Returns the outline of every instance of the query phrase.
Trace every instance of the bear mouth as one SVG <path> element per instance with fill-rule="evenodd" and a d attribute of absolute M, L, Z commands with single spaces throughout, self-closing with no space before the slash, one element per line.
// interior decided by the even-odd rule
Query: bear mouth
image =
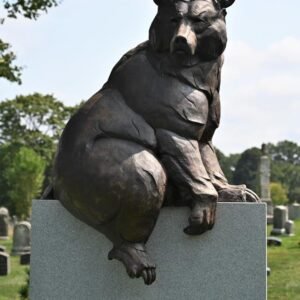
<path fill-rule="evenodd" d="M 172 54 L 175 56 L 182 57 L 187 57 L 191 56 L 191 51 L 187 48 L 189 47 L 177 47 L 173 48 Z"/>
<path fill-rule="evenodd" d="M 173 48 L 171 52 L 171 56 L 173 61 L 176 65 L 178 64 L 185 67 L 191 67 L 198 64 L 199 62 L 199 58 L 195 55 L 193 55 L 188 47 L 175 47 L 177 48 Z"/>
<path fill-rule="evenodd" d="M 177 49 L 172 53 L 179 56 L 184 56 L 182 55 L 187 56 L 189 54 L 185 49 Z"/>

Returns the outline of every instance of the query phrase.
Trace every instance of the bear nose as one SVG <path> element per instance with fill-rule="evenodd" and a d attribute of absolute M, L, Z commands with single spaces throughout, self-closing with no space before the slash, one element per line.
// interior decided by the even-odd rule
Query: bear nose
<path fill-rule="evenodd" d="M 180 23 L 177 33 L 177 37 L 180 38 L 184 38 L 186 42 L 187 40 L 187 39 L 191 31 L 191 27 L 189 23 L 188 23 L 184 20 Z"/>
<path fill-rule="evenodd" d="M 178 45 L 186 45 L 187 41 L 187 39 L 183 36 L 177 36 L 175 39 L 175 43 Z"/>
<path fill-rule="evenodd" d="M 185 37 L 181 36 L 177 36 L 175 39 L 174 44 L 175 42 L 176 46 L 185 46 L 187 43 L 187 39 Z"/>

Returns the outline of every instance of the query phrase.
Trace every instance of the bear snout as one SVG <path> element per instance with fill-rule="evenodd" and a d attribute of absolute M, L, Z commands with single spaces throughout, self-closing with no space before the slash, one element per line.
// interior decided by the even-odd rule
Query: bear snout
<path fill-rule="evenodd" d="M 187 55 L 195 55 L 196 50 L 197 46 L 197 37 L 190 24 L 183 22 L 179 25 L 179 26 L 177 31 L 174 36 L 171 42 L 171 53 L 174 54 L 181 54 L 183 53 Z"/>

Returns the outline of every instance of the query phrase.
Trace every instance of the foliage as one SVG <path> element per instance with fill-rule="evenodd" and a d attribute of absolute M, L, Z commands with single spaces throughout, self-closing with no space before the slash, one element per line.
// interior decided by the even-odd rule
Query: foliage
<path fill-rule="evenodd" d="M 300 183 L 300 147 L 295 143 L 288 141 L 282 141 L 275 145 L 271 144 L 267 144 L 272 162 L 271 173 L 271 182 L 279 182 L 286 188 L 290 202 L 299 201 L 300 199 L 300 189 L 299 191 Z"/>
<path fill-rule="evenodd" d="M 49 8 L 58 5 L 58 1 L 54 0 L 2 0 L 3 7 L 7 13 L 6 18 L 17 18 L 18 16 L 22 16 L 28 19 L 37 19 L 42 12 L 47 12 Z M 20 80 L 21 72 L 22 68 L 14 65 L 16 59 L 16 55 L 10 50 L 11 46 L 0 38 L 0 78 L 3 78 L 9 81 L 14 82 L 21 84 L 21 78 Z M 0 19 L 0 26 L 4 24 L 5 19 Z"/>
<path fill-rule="evenodd" d="M 248 188 L 249 188 L 258 194 L 260 194 L 259 179 L 259 168 L 261 153 L 260 149 L 254 147 L 247 150 L 242 153 L 236 165 L 236 168 L 233 175 L 233 184 L 246 184 Z"/>
<path fill-rule="evenodd" d="M 0 39 L 0 78 L 4 78 L 12 82 L 16 82 L 21 85 L 21 78 L 20 80 L 21 70 L 23 68 L 13 65 L 14 61 L 16 58 L 15 54 L 11 51 L 10 50 L 10 44 L 6 43 Z"/>
<path fill-rule="evenodd" d="M 45 163 L 43 159 L 31 149 L 22 147 L 16 153 L 10 165 L 4 171 L 4 177 L 8 185 L 8 190 L 7 194 L 9 198 L 10 202 L 14 209 L 16 215 L 20 217 L 27 217 L 30 215 L 31 201 L 40 194 L 44 178 Z"/>
<path fill-rule="evenodd" d="M 23 300 L 29 300 L 29 292 L 30 276 L 30 270 L 28 267 L 26 270 L 26 283 L 19 289 L 20 299 Z"/>
<path fill-rule="evenodd" d="M 43 95 L 36 93 L 28 96 L 18 96 L 14 99 L 0 102 L 0 144 L 7 144 L 7 143 L 17 146 L 15 147 L 25 146 L 32 149 L 44 158 L 48 162 L 52 160 L 58 139 L 66 123 L 77 108 L 78 107 L 68 107 L 50 95 Z"/>
<path fill-rule="evenodd" d="M 270 143 L 267 146 L 270 155 L 273 162 L 284 162 L 289 163 L 295 165 L 300 165 L 300 148 L 296 143 L 289 141 L 281 141 L 275 145 Z"/>
<path fill-rule="evenodd" d="M 281 183 L 272 183 L 270 184 L 271 194 L 271 198 L 274 205 L 284 205 L 288 203 L 287 191 L 286 190 L 282 185 Z"/>
<path fill-rule="evenodd" d="M 7 17 L 13 18 L 17 18 L 18 15 L 21 15 L 29 19 L 37 19 L 39 16 L 41 12 L 47 12 L 48 9 L 58 4 L 56 0 L 13 0 L 15 1 L 2 0 L 3 4 L 4 2 L 4 7 L 7 11 Z"/>
<path fill-rule="evenodd" d="M 57 145 L 59 137 L 66 123 L 74 112 L 78 109 L 78 106 L 72 107 L 68 107 L 50 95 L 43 95 L 35 93 L 27 96 L 19 96 L 12 100 L 7 100 L 0 103 L 0 191 L 0 204 L 8 207 L 12 213 L 16 213 L 17 208 L 14 201 L 12 201 L 12 193 L 14 188 L 19 186 L 12 186 L 6 174 L 8 169 L 15 165 L 16 156 L 23 147 L 30 149 L 44 161 L 45 165 L 45 176 L 44 187 L 49 184 L 53 158 Z M 22 176 L 26 178 L 25 173 L 25 169 Z"/>
<path fill-rule="evenodd" d="M 9 190 L 9 183 L 8 183 L 5 175 L 5 171 L 12 163 L 12 161 L 16 151 L 16 148 L 11 146 L 12 145 L 0 145 L 0 171 L 1 169 L 0 176 L 0 206 L 4 206 L 8 208 L 11 213 L 14 214 L 14 209 L 13 205 L 10 201 L 8 194 Z"/>
<path fill-rule="evenodd" d="M 221 167 L 228 181 L 228 182 L 232 182 L 233 178 L 233 175 L 235 171 L 236 165 L 238 161 L 240 158 L 240 154 L 231 154 L 228 156 L 227 156 L 218 149 L 216 149 L 216 153 Z"/>
<path fill-rule="evenodd" d="M 281 184 L 286 191 L 288 198 L 290 202 L 300 202 L 300 146 L 294 142 L 288 141 L 282 141 L 276 144 L 266 144 L 271 162 L 271 182 L 276 182 Z M 260 161 L 261 151 L 257 148 L 251 148 L 240 154 L 235 154 L 227 156 L 222 153 L 221 151 L 217 150 L 217 154 L 222 168 L 229 181 L 235 184 L 245 184 L 259 194 L 260 193 L 259 178 L 258 170 Z"/>
<path fill-rule="evenodd" d="M 296 202 L 300 203 L 300 186 L 299 186 L 297 187 L 296 187 L 290 190 L 289 195 L 290 202 L 292 203 Z"/>

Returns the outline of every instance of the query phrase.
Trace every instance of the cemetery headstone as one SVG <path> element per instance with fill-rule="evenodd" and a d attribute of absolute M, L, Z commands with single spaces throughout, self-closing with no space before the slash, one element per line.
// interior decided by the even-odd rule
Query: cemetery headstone
<path fill-rule="evenodd" d="M 267 240 L 267 245 L 270 246 L 277 246 L 277 247 L 282 245 L 282 240 L 278 238 L 274 237 L 268 237 Z"/>
<path fill-rule="evenodd" d="M 267 220 L 268 224 L 272 224 L 273 220 L 273 206 L 271 198 L 270 185 L 270 169 L 271 171 L 270 157 L 269 159 L 267 148 L 265 144 L 263 144 L 262 147 L 262 155 L 260 159 L 260 182 L 261 200 L 267 204 Z"/>
<path fill-rule="evenodd" d="M 14 227 L 13 240 L 13 244 L 12 255 L 21 255 L 30 252 L 31 248 L 31 224 L 28 222 L 24 221 L 19 223 Z"/>
<path fill-rule="evenodd" d="M 289 219 L 292 220 L 300 220 L 300 204 L 296 203 L 289 205 Z"/>
<path fill-rule="evenodd" d="M 6 248 L 4 246 L 0 245 L 0 252 L 5 252 L 6 250 Z"/>
<path fill-rule="evenodd" d="M 294 234 L 294 222 L 292 220 L 288 220 L 285 224 L 285 233 L 290 236 L 293 236 Z"/>
<path fill-rule="evenodd" d="M 274 209 L 274 210 L 273 228 L 271 234 L 274 235 L 281 235 L 285 233 L 286 231 L 285 227 L 286 223 L 288 220 L 288 211 L 287 207 L 283 206 L 276 206 Z"/>
<path fill-rule="evenodd" d="M 9 254 L 0 252 L 0 276 L 7 276 L 10 272 L 10 258 Z"/>
<path fill-rule="evenodd" d="M 1 207 L 0 210 L 0 240 L 4 240 L 8 239 L 9 220 L 9 213 L 7 209 L 3 207 Z"/>
<path fill-rule="evenodd" d="M 31 253 L 25 253 L 24 255 L 23 253 L 20 257 L 20 264 L 23 265 L 30 265 L 30 261 Z"/>

